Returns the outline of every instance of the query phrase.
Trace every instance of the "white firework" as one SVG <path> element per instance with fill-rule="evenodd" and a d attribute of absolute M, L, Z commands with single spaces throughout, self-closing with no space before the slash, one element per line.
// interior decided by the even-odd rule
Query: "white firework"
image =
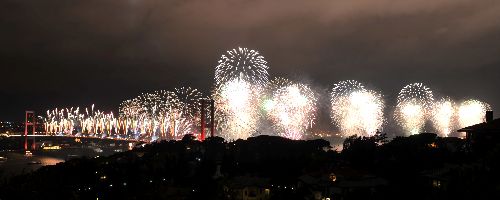
<path fill-rule="evenodd" d="M 344 136 L 357 135 L 361 135 L 370 136 L 375 134 L 382 126 L 384 122 L 384 116 L 383 112 L 385 105 L 382 96 L 378 93 L 374 91 L 365 89 L 361 83 L 353 80 L 349 80 L 347 81 L 342 81 L 334 85 L 331 94 L 331 113 L 332 121 L 342 132 Z"/>
<path fill-rule="evenodd" d="M 454 102 L 449 98 L 442 98 L 441 100 L 437 101 L 434 105 L 432 117 L 432 121 L 435 128 L 440 136 L 445 137 L 447 137 L 453 130 L 456 126 L 455 127 L 456 117 L 456 106 Z"/>
<path fill-rule="evenodd" d="M 223 54 L 220 59 L 216 68 L 215 74 L 216 88 L 234 79 L 241 79 L 252 84 L 261 88 L 265 87 L 268 82 L 268 69 L 267 62 L 262 55 L 260 55 L 258 51 L 240 47 L 227 52 L 227 54 Z"/>
<path fill-rule="evenodd" d="M 458 109 L 458 113 L 459 125 L 462 127 L 470 126 L 476 124 L 481 123 L 485 121 L 485 115 L 486 111 L 491 110 L 491 108 L 489 104 L 474 99 L 470 99 L 465 101 L 461 103 Z"/>
<path fill-rule="evenodd" d="M 256 133 L 258 117 L 258 112 L 259 90 L 257 90 L 247 81 L 240 79 L 235 79 L 223 84 L 214 91 L 214 97 L 216 109 L 216 118 L 218 122 L 218 132 L 226 138 L 230 140 L 245 139 Z"/>
<path fill-rule="evenodd" d="M 434 98 L 431 90 L 427 87 L 421 83 L 414 83 L 406 86 L 401 90 L 398 96 L 396 109 L 394 117 L 398 124 L 403 127 L 406 132 L 412 134 L 416 134 L 420 133 L 423 129 L 427 120 L 429 120 L 432 115 L 432 113 Z"/>
<path fill-rule="evenodd" d="M 274 123 L 280 136 L 296 140 L 305 138 L 306 131 L 314 125 L 316 118 L 317 106 L 316 104 L 317 100 L 316 96 L 309 86 L 297 83 L 292 83 L 283 86 L 274 92 L 272 100 L 267 101 L 265 106 L 269 116 Z"/>

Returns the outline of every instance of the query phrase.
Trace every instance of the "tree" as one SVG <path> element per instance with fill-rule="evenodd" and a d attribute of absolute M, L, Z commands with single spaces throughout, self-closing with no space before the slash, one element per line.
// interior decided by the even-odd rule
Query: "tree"
<path fill-rule="evenodd" d="M 196 138 L 193 134 L 186 134 L 186 136 L 185 134 L 181 140 L 183 143 L 187 144 L 192 142 L 197 139 Z"/>

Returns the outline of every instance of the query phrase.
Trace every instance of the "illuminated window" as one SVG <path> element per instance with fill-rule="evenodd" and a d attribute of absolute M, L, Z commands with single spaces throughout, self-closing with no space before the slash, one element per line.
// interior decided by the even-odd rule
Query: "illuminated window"
<path fill-rule="evenodd" d="M 433 180 L 432 182 L 432 186 L 435 188 L 441 188 L 441 181 L 439 180 Z"/>
<path fill-rule="evenodd" d="M 333 173 L 332 172 L 329 176 L 330 180 L 333 182 L 337 181 L 336 180 L 336 175 Z"/>

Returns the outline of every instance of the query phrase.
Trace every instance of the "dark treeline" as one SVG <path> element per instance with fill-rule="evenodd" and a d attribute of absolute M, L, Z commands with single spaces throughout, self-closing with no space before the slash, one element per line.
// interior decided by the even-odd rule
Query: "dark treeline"
<path fill-rule="evenodd" d="M 118 153 L 108 157 L 75 159 L 52 166 L 43 167 L 35 172 L 15 177 L 0 187 L 0 199 L 47 199 L 51 198 L 78 199 L 237 199 L 234 191 L 241 186 L 242 176 L 248 185 L 269 189 L 271 199 L 315 199 L 314 191 L 320 191 L 322 197 L 332 197 L 339 199 L 496 199 L 500 198 L 499 147 L 480 153 L 471 151 L 463 140 L 456 138 L 439 138 L 434 134 L 426 133 L 407 137 L 398 137 L 388 142 L 383 134 L 378 134 L 372 137 L 350 137 L 345 140 L 343 152 L 332 151 L 329 142 L 322 140 L 297 141 L 273 136 L 260 136 L 228 143 L 219 137 L 208 138 L 202 142 L 196 140 L 191 136 L 186 136 L 180 141 L 163 141 L 146 145 L 127 152 Z M 315 182 L 309 180 L 321 180 Z"/>
<path fill-rule="evenodd" d="M 380 135 L 372 137 L 349 137 L 344 142 L 344 148 L 342 152 L 342 160 L 349 162 L 347 167 L 365 170 L 390 180 L 383 197 L 414 199 L 500 199 L 500 193 L 500 164 L 500 146 L 484 151 L 479 152 L 471 150 L 466 141 L 458 138 L 441 138 L 432 133 L 423 133 L 406 137 L 397 137 L 389 142 L 385 141 L 385 137 Z"/>

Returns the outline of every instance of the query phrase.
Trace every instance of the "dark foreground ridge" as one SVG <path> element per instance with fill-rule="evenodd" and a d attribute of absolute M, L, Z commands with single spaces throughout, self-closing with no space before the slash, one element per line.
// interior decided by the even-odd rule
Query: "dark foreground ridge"
<path fill-rule="evenodd" d="M 107 157 L 93 158 L 78 158 L 52 166 L 43 167 L 35 172 L 15 177 L 0 187 L 0 199 L 184 199 L 438 199 L 500 199 L 500 185 L 500 146 L 495 146 L 487 151 L 478 152 L 471 149 L 464 140 L 456 138 L 440 138 L 430 132 L 408 137 L 398 137 L 387 143 L 383 134 L 370 137 L 350 137 L 345 140 L 343 152 L 339 153 L 331 149 L 329 142 L 322 140 L 298 141 L 272 136 L 261 136 L 226 143 L 222 138 L 216 137 L 208 138 L 203 142 L 196 141 L 192 136 L 186 136 L 180 141 L 162 141 Z"/>

